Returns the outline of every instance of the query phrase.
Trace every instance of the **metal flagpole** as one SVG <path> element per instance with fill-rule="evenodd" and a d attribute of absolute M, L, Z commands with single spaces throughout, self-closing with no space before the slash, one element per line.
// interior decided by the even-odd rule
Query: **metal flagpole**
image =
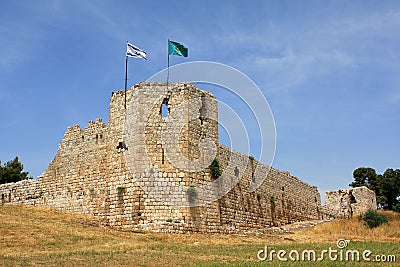
<path fill-rule="evenodd" d="M 127 89 L 128 73 L 128 56 L 126 56 L 126 64 L 125 79 L 125 93 L 124 106 L 126 110 L 126 93 Z"/>
<path fill-rule="evenodd" d="M 167 89 L 168 91 L 169 79 L 169 74 L 170 58 L 170 50 L 169 52 L 170 47 L 169 49 L 170 44 L 170 40 L 168 38 L 168 52 L 167 50 L 168 54 L 168 60 L 167 75 Z"/>

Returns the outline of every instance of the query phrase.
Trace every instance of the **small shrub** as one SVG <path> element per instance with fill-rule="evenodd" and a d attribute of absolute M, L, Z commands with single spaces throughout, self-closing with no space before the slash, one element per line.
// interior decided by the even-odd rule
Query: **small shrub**
<path fill-rule="evenodd" d="M 126 189 L 124 186 L 118 186 L 117 188 L 117 192 L 120 194 L 124 193 Z"/>
<path fill-rule="evenodd" d="M 400 212 L 400 203 L 396 203 L 398 204 L 394 205 L 392 210 L 396 212 Z"/>
<path fill-rule="evenodd" d="M 370 208 L 367 212 L 359 216 L 359 220 L 360 220 L 364 221 L 364 225 L 370 228 L 371 229 L 379 226 L 383 224 L 388 222 L 388 219 L 386 215 L 380 214 L 376 211 L 371 209 Z"/>
<path fill-rule="evenodd" d="M 222 175 L 222 172 L 220 168 L 219 161 L 217 158 L 214 158 L 214 159 L 210 165 L 210 169 L 211 175 L 213 179 L 216 179 Z"/>
<path fill-rule="evenodd" d="M 191 185 L 192 186 L 189 186 L 186 192 L 188 196 L 188 199 L 190 204 L 194 204 L 197 200 L 197 198 L 198 194 L 195 186 Z"/>

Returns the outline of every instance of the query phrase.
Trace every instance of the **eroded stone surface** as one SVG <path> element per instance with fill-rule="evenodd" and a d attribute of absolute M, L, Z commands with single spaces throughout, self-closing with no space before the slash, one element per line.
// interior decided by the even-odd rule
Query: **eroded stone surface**
<path fill-rule="evenodd" d="M 325 207 L 326 207 L 328 213 L 338 218 L 349 218 L 354 215 L 358 215 L 364 212 L 369 209 L 376 210 L 377 206 L 376 200 L 376 196 L 375 192 L 371 190 L 364 186 L 350 189 L 342 190 L 337 190 L 329 191 L 325 192 L 326 203 Z"/>

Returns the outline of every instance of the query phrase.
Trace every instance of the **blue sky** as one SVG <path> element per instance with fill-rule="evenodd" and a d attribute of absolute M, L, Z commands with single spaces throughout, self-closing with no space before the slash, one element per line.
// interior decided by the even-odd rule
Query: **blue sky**
<path fill-rule="evenodd" d="M 0 5 L 0 160 L 4 163 L 18 155 L 28 171 L 35 177 L 43 173 L 55 154 L 67 127 L 76 124 L 85 127 L 89 120 L 100 118 L 107 122 L 110 92 L 124 88 L 125 46 L 127 39 L 148 52 L 148 61 L 130 60 L 129 67 L 130 85 L 144 80 L 167 66 L 167 38 L 184 43 L 189 49 L 189 58 L 173 57 L 171 64 L 200 60 L 213 61 L 229 65 L 245 73 L 259 86 L 269 103 L 275 119 L 277 136 L 277 147 L 273 167 L 288 171 L 309 183 L 318 186 L 321 193 L 329 189 L 345 188 L 352 180 L 352 171 L 359 166 L 371 166 L 381 173 L 387 168 L 400 168 L 400 1 L 150 1 L 16 1 L 2 0 Z"/>

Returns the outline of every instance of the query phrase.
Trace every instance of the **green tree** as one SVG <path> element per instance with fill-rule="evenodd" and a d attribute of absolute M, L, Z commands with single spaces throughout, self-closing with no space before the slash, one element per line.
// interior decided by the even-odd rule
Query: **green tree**
<path fill-rule="evenodd" d="M 395 207 L 400 203 L 400 169 L 393 170 L 393 169 L 388 168 L 382 175 L 378 175 L 378 182 L 380 193 L 382 197 L 382 207 L 386 209 L 391 210 Z"/>
<path fill-rule="evenodd" d="M 353 175 L 354 181 L 350 184 L 348 184 L 352 187 L 354 187 L 365 186 L 372 190 L 376 192 L 377 190 L 377 174 L 375 170 L 375 169 L 367 167 L 360 167 L 353 171 Z"/>
<path fill-rule="evenodd" d="M 12 182 L 16 182 L 27 179 L 33 178 L 28 176 L 28 172 L 24 172 L 23 169 L 23 164 L 19 161 L 18 157 L 15 157 L 15 159 L 4 164 L 4 166 L 1 166 L 1 161 L 0 164 L 0 184 L 8 183 Z"/>
<path fill-rule="evenodd" d="M 381 208 L 391 210 L 397 210 L 400 205 L 400 169 L 392 170 L 394 169 L 388 169 L 382 174 L 377 174 L 373 168 L 361 167 L 354 170 L 353 175 L 354 181 L 348 185 L 353 186 L 351 187 L 365 186 L 372 190 L 376 193 L 378 207 Z"/>

